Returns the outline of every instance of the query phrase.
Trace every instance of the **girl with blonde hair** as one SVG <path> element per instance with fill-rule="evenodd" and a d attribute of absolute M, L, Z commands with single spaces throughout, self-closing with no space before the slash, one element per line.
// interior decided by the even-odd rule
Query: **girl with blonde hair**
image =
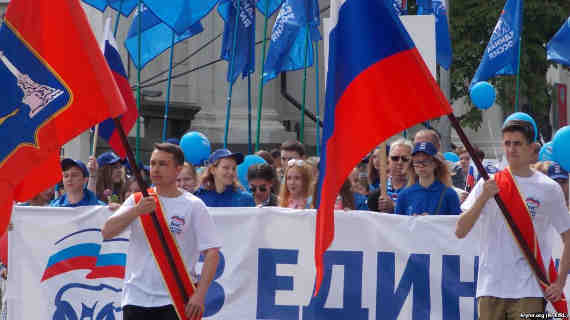
<path fill-rule="evenodd" d="M 279 202 L 279 206 L 288 208 L 301 209 L 310 208 L 312 200 L 311 198 L 313 181 L 313 167 L 304 160 L 291 159 L 286 164 L 283 181 L 280 189 Z"/>

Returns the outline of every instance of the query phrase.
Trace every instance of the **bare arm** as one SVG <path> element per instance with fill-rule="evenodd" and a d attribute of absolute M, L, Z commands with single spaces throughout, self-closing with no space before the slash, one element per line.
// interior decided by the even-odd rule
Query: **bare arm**
<path fill-rule="evenodd" d="M 545 291 L 545 298 L 553 302 L 558 301 L 561 297 L 566 281 L 568 274 L 570 270 L 570 230 L 568 230 L 561 234 L 563 245 L 563 249 L 559 268 L 558 277 L 556 281 L 552 283 Z"/>
<path fill-rule="evenodd" d="M 455 233 L 458 238 L 463 238 L 469 233 L 480 216 L 483 208 L 489 199 L 499 192 L 498 186 L 492 178 L 484 183 L 483 187 L 483 191 L 479 197 L 476 200 L 473 206 L 468 210 L 461 214 L 457 222 L 456 229 Z"/>
<path fill-rule="evenodd" d="M 144 198 L 135 206 L 119 214 L 113 215 L 107 219 L 105 223 L 102 231 L 103 239 L 107 240 L 112 238 L 119 234 L 133 222 L 136 218 L 142 214 L 151 212 L 155 210 L 156 206 L 153 196 L 149 196 Z"/>
<path fill-rule="evenodd" d="M 189 300 L 185 308 L 186 316 L 192 319 L 200 317 L 204 311 L 205 297 L 208 289 L 215 275 L 219 259 L 219 248 L 212 248 L 202 251 L 205 257 L 201 275 L 195 293 Z"/>

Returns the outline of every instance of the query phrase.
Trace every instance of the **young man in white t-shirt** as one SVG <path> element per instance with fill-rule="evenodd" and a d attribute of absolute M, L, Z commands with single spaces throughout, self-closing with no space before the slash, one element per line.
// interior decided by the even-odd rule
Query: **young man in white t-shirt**
<path fill-rule="evenodd" d="M 552 228 L 560 234 L 564 243 L 558 278 L 543 292 L 537 280 L 509 228 L 496 202 L 492 199 L 500 190 L 493 177 L 487 181 L 480 180 L 462 205 L 463 212 L 457 223 L 456 234 L 458 238 L 464 238 L 478 221 L 481 232 L 481 242 L 477 288 L 479 319 L 520 319 L 522 313 L 536 313 L 545 311 L 546 299 L 552 302 L 560 300 L 570 266 L 570 216 L 566 207 L 562 190 L 558 184 L 543 174 L 530 168 L 530 163 L 534 149 L 534 129 L 528 121 L 512 120 L 503 125 L 503 146 L 512 175 L 530 212 L 544 263 L 547 269 L 551 258 L 552 246 L 550 242 Z"/>
<path fill-rule="evenodd" d="M 192 194 L 177 188 L 176 179 L 183 167 L 184 155 L 180 147 L 167 143 L 156 144 L 150 160 L 150 176 L 160 200 L 171 232 L 178 244 L 182 258 L 187 266 L 192 282 L 197 281 L 195 266 L 202 252 L 205 257 L 201 275 L 194 294 L 190 297 L 185 309 L 186 316 L 193 319 L 203 313 L 206 293 L 215 274 L 219 258 L 219 250 L 221 243 L 216 232 L 214 223 L 203 202 Z M 122 302 L 124 320 L 159 319 L 178 320 L 173 304 L 158 267 L 155 261 L 140 222 L 139 216 L 153 211 L 157 208 L 152 196 L 142 198 L 137 205 L 132 194 L 125 202 L 106 222 L 102 231 L 104 239 L 111 239 L 126 229 L 130 230 L 130 240 L 127 256 L 126 272 L 124 282 Z"/>

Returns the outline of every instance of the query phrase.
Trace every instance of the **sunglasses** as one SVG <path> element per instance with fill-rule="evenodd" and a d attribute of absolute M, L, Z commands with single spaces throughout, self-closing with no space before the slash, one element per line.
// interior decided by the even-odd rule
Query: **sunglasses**
<path fill-rule="evenodd" d="M 390 156 L 390 160 L 394 162 L 400 162 L 400 160 L 405 163 L 409 162 L 410 160 L 410 158 L 405 156 Z"/>
<path fill-rule="evenodd" d="M 433 160 L 429 159 L 424 159 L 426 160 L 416 160 L 412 161 L 412 165 L 416 167 L 425 167 L 433 163 Z"/>
<path fill-rule="evenodd" d="M 288 167 L 297 166 L 302 166 L 306 163 L 305 162 L 304 160 L 296 159 L 292 159 L 288 161 L 287 164 Z"/>
<path fill-rule="evenodd" d="M 261 192 L 266 192 L 268 190 L 266 186 L 264 185 L 260 185 L 258 186 L 254 185 L 250 185 L 249 187 L 252 192 L 252 193 L 256 193 L 259 188 L 260 193 Z"/>

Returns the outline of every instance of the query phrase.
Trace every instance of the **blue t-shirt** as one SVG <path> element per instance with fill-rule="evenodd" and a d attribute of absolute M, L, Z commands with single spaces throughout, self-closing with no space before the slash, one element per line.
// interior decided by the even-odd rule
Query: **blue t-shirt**
<path fill-rule="evenodd" d="M 357 193 L 352 193 L 354 194 L 355 206 L 355 210 L 365 210 L 365 211 L 369 210 L 367 203 L 367 196 Z"/>
<path fill-rule="evenodd" d="M 102 205 L 106 205 L 105 203 L 97 199 L 96 194 L 85 188 L 83 191 L 84 197 L 78 202 L 73 204 L 69 202 L 67 198 L 67 193 L 54 200 L 50 202 L 49 207 L 76 207 L 81 206 Z"/>
<path fill-rule="evenodd" d="M 438 213 L 440 215 L 455 215 L 461 213 L 459 199 L 456 192 L 451 188 L 446 186 L 439 181 L 435 180 L 430 186 L 426 188 L 417 183 L 402 190 L 399 194 L 395 209 L 395 213 L 405 215 L 421 214 L 426 212 L 431 215 L 435 215 L 443 191 L 444 193 L 440 209 Z"/>
<path fill-rule="evenodd" d="M 203 200 L 207 207 L 255 207 L 255 202 L 252 195 L 244 191 L 240 190 L 234 190 L 233 186 L 227 186 L 223 193 L 218 193 L 214 190 L 211 191 L 200 187 L 195 193 L 196 196 Z"/>

